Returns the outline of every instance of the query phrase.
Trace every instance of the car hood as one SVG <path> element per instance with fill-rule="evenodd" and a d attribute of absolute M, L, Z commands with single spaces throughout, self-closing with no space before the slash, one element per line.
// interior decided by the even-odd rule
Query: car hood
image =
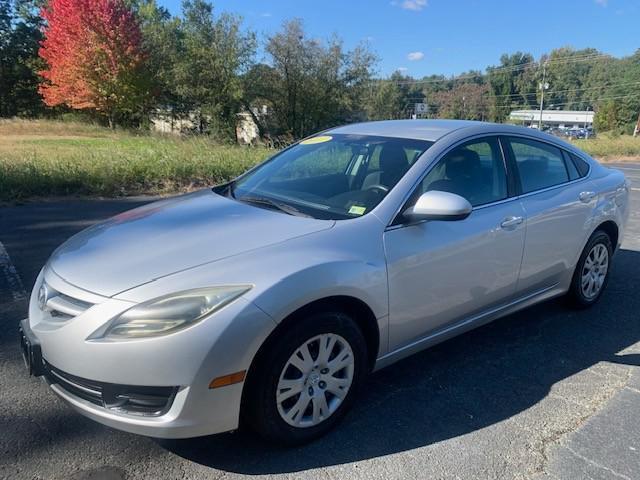
<path fill-rule="evenodd" d="M 245 204 L 216 194 L 209 190 L 203 191 L 153 203 L 123 213 L 83 231 L 74 236 L 56 250 L 47 266 L 67 282 L 99 295 L 112 296 L 169 274 L 330 228 L 334 225 L 333 221 L 294 216 Z"/>

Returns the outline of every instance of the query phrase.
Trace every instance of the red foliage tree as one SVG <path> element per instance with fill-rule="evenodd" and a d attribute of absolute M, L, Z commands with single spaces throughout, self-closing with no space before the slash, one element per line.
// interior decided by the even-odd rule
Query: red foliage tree
<path fill-rule="evenodd" d="M 47 63 L 48 69 L 39 73 L 45 80 L 39 89 L 44 101 L 48 106 L 65 105 L 75 109 L 93 109 L 107 116 L 112 127 L 115 115 L 140 111 L 150 90 L 144 75 L 145 55 L 142 49 L 142 36 L 138 22 L 131 10 L 120 0 L 50 0 L 41 13 L 45 21 L 44 36 L 39 54 Z"/>

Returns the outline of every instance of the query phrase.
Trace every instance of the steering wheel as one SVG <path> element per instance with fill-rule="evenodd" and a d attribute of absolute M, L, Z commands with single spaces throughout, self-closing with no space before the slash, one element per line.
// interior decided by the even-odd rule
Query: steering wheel
<path fill-rule="evenodd" d="M 375 191 L 379 193 L 385 194 L 389 192 L 389 188 L 387 186 L 380 184 L 375 184 L 366 188 L 365 191 L 371 190 Z"/>

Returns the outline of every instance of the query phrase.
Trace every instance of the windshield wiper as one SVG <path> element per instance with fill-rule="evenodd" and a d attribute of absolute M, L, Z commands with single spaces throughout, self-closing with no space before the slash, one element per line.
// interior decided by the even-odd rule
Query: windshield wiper
<path fill-rule="evenodd" d="M 292 206 L 284 203 L 278 202 L 266 197 L 252 196 L 243 196 L 236 199 L 241 201 L 258 205 L 262 205 L 267 206 L 273 209 L 281 211 L 290 215 L 306 217 L 312 217 L 304 213 Z"/>

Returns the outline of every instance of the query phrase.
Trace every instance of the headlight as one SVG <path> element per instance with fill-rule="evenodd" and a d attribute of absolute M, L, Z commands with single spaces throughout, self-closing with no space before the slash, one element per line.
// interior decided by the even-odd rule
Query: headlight
<path fill-rule="evenodd" d="M 249 284 L 237 286 L 220 286 L 186 291 L 161 297 L 135 306 L 120 314 L 91 335 L 88 339 L 129 339 L 165 335 L 186 327 L 197 322 L 233 301 L 252 288 Z"/>

